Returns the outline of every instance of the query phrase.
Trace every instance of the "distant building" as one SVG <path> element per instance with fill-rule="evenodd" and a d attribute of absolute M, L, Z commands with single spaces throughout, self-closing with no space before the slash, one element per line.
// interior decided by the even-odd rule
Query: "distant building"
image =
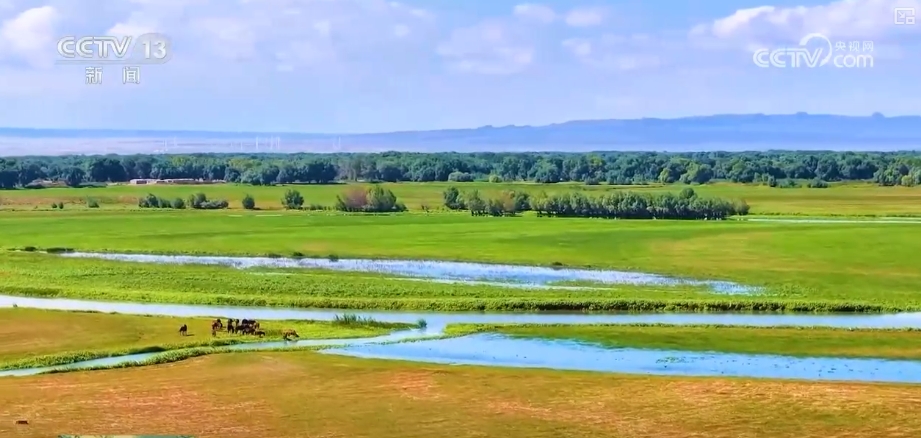
<path fill-rule="evenodd" d="M 129 181 L 129 184 L 134 185 L 166 184 L 188 185 L 224 183 L 224 180 L 208 180 L 202 179 L 180 178 L 175 179 L 133 179 Z"/>

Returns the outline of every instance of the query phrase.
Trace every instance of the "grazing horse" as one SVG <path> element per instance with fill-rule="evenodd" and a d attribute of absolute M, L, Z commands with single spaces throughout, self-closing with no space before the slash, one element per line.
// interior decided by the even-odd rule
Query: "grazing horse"
<path fill-rule="evenodd" d="M 291 329 L 287 329 L 283 331 L 283 339 L 286 341 L 290 340 L 291 337 L 299 338 L 299 336 L 295 330 Z"/>
<path fill-rule="evenodd" d="M 251 334 L 255 334 L 255 328 L 251 325 L 243 325 L 241 329 L 240 330 L 242 334 L 246 335 Z"/>
<path fill-rule="evenodd" d="M 186 324 L 183 324 L 180 328 L 179 330 L 179 334 L 182 336 L 186 336 L 187 334 L 188 329 Z"/>
<path fill-rule="evenodd" d="M 254 329 L 254 335 L 255 335 L 261 338 L 265 336 L 266 335 L 265 331 L 260 329 L 256 329 L 255 331 Z"/>
<path fill-rule="evenodd" d="M 228 319 L 227 326 L 227 332 L 230 333 L 235 333 L 236 330 L 234 324 L 234 320 L 232 319 Z"/>
<path fill-rule="evenodd" d="M 223 328 L 223 324 L 221 320 L 219 319 L 217 319 L 212 322 L 212 330 L 218 330 Z"/>

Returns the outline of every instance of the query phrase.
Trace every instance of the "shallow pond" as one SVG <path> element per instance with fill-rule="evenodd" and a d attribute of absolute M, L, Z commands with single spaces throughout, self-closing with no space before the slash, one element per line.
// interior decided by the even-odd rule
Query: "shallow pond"
<path fill-rule="evenodd" d="M 370 272 L 456 283 L 488 284 L 492 286 L 574 289 L 572 286 L 556 286 L 561 282 L 588 282 L 605 285 L 674 286 L 701 286 L 709 288 L 715 292 L 727 294 L 749 294 L 758 292 L 758 288 L 725 281 L 709 281 L 684 279 L 644 273 L 619 271 L 540 267 L 459 262 L 396 260 L 292 258 L 208 256 L 159 255 L 72 252 L 59 255 L 66 257 L 101 259 L 128 262 L 168 264 L 201 264 L 226 266 L 240 269 L 257 268 L 297 268 L 360 272 Z"/>
<path fill-rule="evenodd" d="M 271 320 L 290 319 L 330 320 L 343 313 L 352 313 L 381 321 L 414 323 L 421 318 L 428 322 L 426 329 L 402 331 L 374 338 L 325 340 L 307 340 L 294 342 L 274 341 L 234 345 L 226 348 L 233 350 L 247 350 L 324 345 L 341 347 L 324 351 L 333 354 L 439 363 L 526 367 L 651 374 L 710 375 L 780 378 L 827 379 L 902 382 L 921 382 L 921 362 L 863 359 L 811 358 L 792 358 L 777 356 L 729 354 L 633 349 L 611 349 L 592 344 L 552 340 L 516 338 L 492 334 L 479 334 L 449 339 L 425 340 L 421 338 L 440 335 L 450 323 L 562 323 L 567 324 L 638 323 L 703 324 L 770 326 L 778 325 L 880 328 L 921 327 L 921 314 L 747 314 L 665 313 L 645 314 L 479 313 L 393 312 L 355 312 L 332 309 L 257 308 L 116 302 L 0 296 L 0 307 L 18 306 L 32 308 L 112 312 L 144 315 L 234 317 Z M 77 369 L 147 360 L 157 354 L 152 353 L 95 360 L 56 367 L 3 371 L 0 376 L 32 375 L 56 368 Z M 392 343 L 414 339 L 414 342 Z"/>

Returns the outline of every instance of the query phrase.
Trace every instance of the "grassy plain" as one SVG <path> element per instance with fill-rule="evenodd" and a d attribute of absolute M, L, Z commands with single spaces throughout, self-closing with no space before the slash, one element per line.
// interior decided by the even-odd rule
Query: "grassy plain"
<path fill-rule="evenodd" d="M 385 279 L 368 274 L 356 275 L 304 272 L 293 275 L 260 276 L 238 270 L 197 266 L 156 266 L 83 260 L 54 260 L 40 254 L 0 254 L 0 273 L 5 291 L 35 295 L 207 303 L 259 304 L 468 310 L 477 309 L 534 309 L 540 301 L 544 308 L 583 308 L 619 299 L 620 304 L 600 308 L 643 308 L 654 302 L 726 302 L 742 307 L 771 308 L 806 309 L 848 304 L 838 310 L 867 306 L 904 310 L 921 308 L 921 270 L 917 269 L 915 249 L 921 247 L 921 224 L 828 223 L 762 223 L 730 221 L 613 221 L 582 219 L 512 218 L 475 218 L 462 214 L 340 215 L 291 213 L 267 216 L 258 213 L 231 215 L 226 212 L 114 211 L 68 211 L 60 212 L 19 212 L 0 216 L 5 247 L 68 247 L 80 250 L 237 255 L 290 255 L 295 252 L 316 256 L 457 260 L 535 265 L 555 264 L 646 272 L 703 279 L 732 281 L 769 288 L 767 296 L 718 296 L 691 289 L 621 287 L 603 291 L 527 291 L 496 288 L 440 285 Z"/>
<path fill-rule="evenodd" d="M 0 349 L 0 368 L 20 368 L 31 365 L 42 366 L 148 350 L 167 350 L 211 345 L 244 340 L 254 341 L 259 338 L 219 333 L 217 338 L 211 338 L 209 318 L 187 318 L 41 310 L 20 308 L 0 309 Z M 336 324 L 322 321 L 262 321 L 261 326 L 267 332 L 264 340 L 280 338 L 282 331 L 289 328 L 296 330 L 303 339 L 324 339 L 366 337 L 383 335 L 399 328 L 407 328 L 405 324 L 369 323 Z M 188 324 L 190 336 L 180 337 L 177 330 L 183 324 Z"/>
<path fill-rule="evenodd" d="M 701 195 L 747 200 L 751 207 L 751 214 L 818 215 L 921 216 L 921 188 L 903 187 L 881 187 L 871 184 L 835 184 L 826 189 L 795 188 L 791 189 L 773 188 L 766 186 L 717 183 L 692 187 Z M 351 186 L 367 187 L 367 184 L 302 185 L 265 187 L 228 184 L 195 186 L 171 185 L 138 186 L 120 185 L 98 188 L 54 188 L 34 190 L 19 190 L 0 192 L 0 209 L 49 209 L 52 202 L 64 202 L 65 209 L 86 208 L 87 198 L 95 199 L 103 208 L 136 208 L 138 198 L 150 193 L 170 199 L 180 197 L 184 199 L 195 192 L 203 192 L 213 199 L 227 199 L 233 208 L 240 209 L 244 193 L 255 197 L 257 207 L 268 210 L 282 209 L 281 200 L 284 192 L 293 187 L 301 192 L 307 204 L 333 205 L 337 196 Z M 442 192 L 448 187 L 455 186 L 463 191 L 475 189 L 487 196 L 494 196 L 505 190 L 526 191 L 532 193 L 543 191 L 550 193 L 572 191 L 596 194 L 612 190 L 625 190 L 645 192 L 678 192 L 687 185 L 612 186 L 605 185 L 589 186 L 571 183 L 559 184 L 509 183 L 440 183 L 386 183 L 381 185 L 391 190 L 411 209 L 419 210 L 423 204 L 435 210 L 443 206 Z"/>
<path fill-rule="evenodd" d="M 0 379 L 0 436 L 39 437 L 68 433 L 124 434 L 128 433 L 189 434 L 202 438 L 234 436 L 245 430 L 246 437 L 394 437 L 467 437 L 500 436 L 515 438 L 572 437 L 671 438 L 699 436 L 730 438 L 904 437 L 921 435 L 921 416 L 911 414 L 921 400 L 921 386 L 734 379 L 631 376 L 592 373 L 429 365 L 338 357 L 309 352 L 221 354 L 150 367 Z M 21 418 L 30 421 L 28 426 L 13 424 Z"/>
<path fill-rule="evenodd" d="M 516 337 L 570 340 L 594 343 L 613 348 L 643 348 L 694 351 L 706 351 L 751 354 L 774 354 L 790 356 L 821 357 L 854 357 L 921 360 L 921 331 L 912 329 L 847 329 L 816 327 L 758 327 L 711 325 L 675 325 L 653 324 L 618 325 L 490 325 L 456 324 L 448 327 L 447 334 L 460 334 L 482 332 L 500 333 Z"/>

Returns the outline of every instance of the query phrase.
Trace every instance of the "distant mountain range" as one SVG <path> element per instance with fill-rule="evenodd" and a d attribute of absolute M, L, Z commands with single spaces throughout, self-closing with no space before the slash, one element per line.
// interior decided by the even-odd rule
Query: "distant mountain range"
<path fill-rule="evenodd" d="M 261 152 L 377 152 L 391 150 L 424 152 L 539 151 L 566 151 L 635 150 L 678 151 L 798 149 L 803 150 L 921 150 L 921 116 L 885 117 L 879 114 L 862 117 L 798 113 L 791 115 L 720 115 L 665 119 L 597 120 L 573 121 L 543 126 L 516 126 L 358 134 L 320 134 L 298 133 L 123 130 L 72 130 L 0 128 L 0 156 L 118 153 Z"/>

